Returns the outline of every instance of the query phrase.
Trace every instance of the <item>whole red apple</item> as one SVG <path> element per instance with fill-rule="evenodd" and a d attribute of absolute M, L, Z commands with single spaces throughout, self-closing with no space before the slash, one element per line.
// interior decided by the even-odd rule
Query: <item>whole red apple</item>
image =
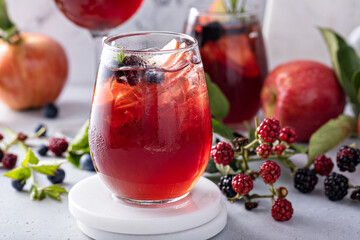
<path fill-rule="evenodd" d="M 21 40 L 16 43 L 9 43 L 0 39 L 0 100 L 13 109 L 18 110 L 34 107 L 40 107 L 48 103 L 54 102 L 59 95 L 65 83 L 68 72 L 68 64 L 65 52 L 59 43 L 52 39 L 44 35 L 36 34 L 20 34 Z"/>
<path fill-rule="evenodd" d="M 308 141 L 313 132 L 330 119 L 336 117 L 343 112 L 346 101 L 345 94 L 337 81 L 336 76 L 332 69 L 318 62 L 306 60 L 299 60 L 286 63 L 275 68 L 267 77 L 261 92 L 261 102 L 265 117 L 273 117 L 279 120 L 282 126 L 289 126 L 296 129 L 298 136 L 297 141 Z"/>

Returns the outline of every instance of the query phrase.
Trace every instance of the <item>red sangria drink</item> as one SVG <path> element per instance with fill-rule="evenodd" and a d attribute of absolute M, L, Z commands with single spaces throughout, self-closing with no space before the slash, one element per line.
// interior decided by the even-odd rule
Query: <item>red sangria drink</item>
<path fill-rule="evenodd" d="M 175 33 L 155 32 L 142 32 L 124 35 L 118 35 L 110 37 L 105 40 L 94 91 L 90 121 L 89 134 L 90 148 L 95 167 L 102 180 L 117 197 L 139 203 L 154 203 L 172 201 L 186 195 L 195 185 L 205 170 L 209 157 L 212 140 L 212 128 L 208 97 L 204 73 L 196 40 L 189 36 Z"/>
<path fill-rule="evenodd" d="M 87 29 L 91 31 L 106 31 L 118 26 L 124 22 L 132 16 L 140 6 L 144 0 L 74 0 L 55 0 L 56 5 L 65 16 L 71 21 L 79 26 Z"/>
<path fill-rule="evenodd" d="M 202 59 L 205 71 L 210 75 L 212 81 L 216 83 L 226 96 L 230 103 L 230 112 L 224 120 L 225 123 L 236 126 L 246 120 L 251 120 L 256 114 L 260 107 L 260 92 L 265 78 L 267 74 L 267 62 L 260 24 L 256 15 L 252 13 L 219 13 L 201 12 L 191 9 L 189 19 L 193 20 L 188 22 L 186 29 L 186 33 L 195 36 L 198 40 Z"/>

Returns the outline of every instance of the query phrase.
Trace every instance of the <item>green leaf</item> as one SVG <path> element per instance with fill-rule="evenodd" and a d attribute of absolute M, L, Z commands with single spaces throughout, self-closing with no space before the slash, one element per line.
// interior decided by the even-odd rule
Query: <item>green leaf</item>
<path fill-rule="evenodd" d="M 124 57 L 125 59 L 125 54 L 122 52 L 121 52 L 117 54 L 116 59 L 118 62 L 118 63 L 122 64 Z M 122 47 L 117 47 L 121 50 L 124 50 L 124 48 Z"/>
<path fill-rule="evenodd" d="M 59 192 L 55 191 L 47 191 L 45 192 L 48 197 L 53 199 L 57 201 L 61 201 L 60 194 Z"/>
<path fill-rule="evenodd" d="M 234 131 L 232 129 L 225 125 L 220 123 L 220 122 L 214 119 L 212 119 L 212 124 L 213 132 L 223 137 L 232 141 L 234 137 Z"/>
<path fill-rule="evenodd" d="M 35 156 L 31 149 L 32 148 L 28 148 L 28 152 L 24 160 L 23 159 L 22 166 L 24 167 L 28 165 L 28 163 L 36 165 L 34 164 L 37 164 L 39 162 L 38 158 Z"/>
<path fill-rule="evenodd" d="M 360 60 L 353 48 L 347 44 L 345 40 L 338 34 L 330 29 L 326 28 L 319 28 L 319 29 L 327 44 L 330 54 L 332 62 L 333 67 L 337 77 L 339 83 L 349 98 L 352 104 L 353 110 L 356 117 L 359 113 L 360 106 L 357 95 L 358 95 L 358 89 L 353 88 L 353 77 L 356 71 L 360 71 Z"/>
<path fill-rule="evenodd" d="M 53 176 L 62 163 L 66 162 L 66 160 L 44 160 L 42 161 L 36 165 L 29 164 L 28 166 L 35 171 L 40 173 L 43 174 Z"/>
<path fill-rule="evenodd" d="M 306 154 L 308 153 L 308 148 L 305 146 L 293 144 L 290 144 L 290 149 L 292 149 L 296 151 L 297 153 L 301 153 Z"/>
<path fill-rule="evenodd" d="M 305 167 L 310 167 L 314 160 L 316 156 L 323 154 L 334 148 L 354 133 L 356 133 L 356 123 L 355 119 L 349 116 L 345 115 L 340 115 L 338 118 L 330 120 L 321 127 L 314 133 L 312 135 L 310 139 L 309 144 L 308 162 Z"/>
<path fill-rule="evenodd" d="M 360 70 L 357 71 L 356 70 L 352 76 L 351 82 L 354 89 L 357 91 L 360 89 Z"/>
<path fill-rule="evenodd" d="M 45 188 L 45 191 L 55 191 L 61 193 L 69 193 L 63 188 L 59 186 L 61 185 L 57 184 L 56 185 L 52 185 Z"/>
<path fill-rule="evenodd" d="M 36 200 L 38 196 L 38 192 L 37 187 L 33 185 L 30 190 L 30 199 L 32 200 Z"/>
<path fill-rule="evenodd" d="M 74 151 L 87 149 L 89 146 L 88 140 L 88 136 L 89 120 L 87 120 L 82 126 L 79 131 L 70 143 L 70 146 L 69 151 Z"/>
<path fill-rule="evenodd" d="M 85 154 L 85 152 L 81 152 L 72 151 L 68 152 L 67 156 L 66 156 L 68 161 L 74 165 L 75 166 L 79 168 L 80 168 L 80 159 L 83 154 Z"/>
<path fill-rule="evenodd" d="M 11 178 L 15 180 L 25 180 L 29 178 L 31 174 L 31 172 L 29 168 L 25 167 L 21 167 L 10 171 L 4 174 L 4 176 Z"/>
<path fill-rule="evenodd" d="M 206 168 L 205 171 L 209 173 L 214 173 L 218 172 L 218 171 L 215 164 L 214 160 L 210 158 Z"/>
<path fill-rule="evenodd" d="M 217 85 L 211 81 L 210 77 L 207 73 L 206 76 L 206 81 L 209 98 L 211 113 L 214 118 L 218 120 L 220 120 L 227 116 L 228 113 L 230 108 L 230 105 L 226 97 Z"/>
<path fill-rule="evenodd" d="M 248 121 L 244 121 L 244 123 L 247 129 L 248 129 L 249 141 L 250 142 L 251 142 L 255 139 L 255 135 L 256 129 L 253 127 L 251 125 Z"/>

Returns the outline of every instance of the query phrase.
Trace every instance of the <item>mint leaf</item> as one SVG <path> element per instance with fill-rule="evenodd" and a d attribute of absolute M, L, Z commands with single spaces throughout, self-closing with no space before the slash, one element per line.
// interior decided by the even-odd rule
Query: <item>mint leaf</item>
<path fill-rule="evenodd" d="M 118 63 L 122 64 L 123 62 L 124 57 L 125 59 L 125 54 L 122 52 L 121 52 L 117 54 L 116 59 L 118 62 Z M 124 50 L 124 48 L 122 47 L 118 47 L 119 49 Z"/>
<path fill-rule="evenodd" d="M 218 121 L 216 119 L 212 119 L 212 124 L 213 132 L 223 137 L 232 141 L 234 137 L 234 131 L 230 128 L 227 126 L 222 124 Z"/>
<path fill-rule="evenodd" d="M 314 133 L 312 135 L 310 139 L 309 144 L 308 162 L 305 167 L 310 167 L 314 160 L 316 156 L 323 154 L 334 148 L 346 139 L 356 132 L 356 123 L 355 119 L 349 116 L 345 115 L 339 115 L 339 117 L 335 119 L 330 120 L 321 127 Z"/>
<path fill-rule="evenodd" d="M 31 176 L 31 172 L 29 168 L 24 167 L 20 167 L 10 171 L 4 174 L 5 177 L 7 177 L 11 178 L 15 180 L 21 180 L 25 181 L 27 179 Z"/>
<path fill-rule="evenodd" d="M 206 81 L 209 98 L 211 113 L 214 118 L 218 120 L 222 120 L 225 116 L 226 117 L 229 111 L 230 107 L 230 105 L 226 97 L 215 83 L 212 82 L 210 76 L 207 74 L 205 74 Z"/>
<path fill-rule="evenodd" d="M 84 149 L 89 147 L 88 138 L 88 132 L 89 124 L 89 120 L 87 120 L 82 126 L 79 131 L 70 143 L 70 146 L 69 151 L 83 150 Z"/>
<path fill-rule="evenodd" d="M 36 165 L 29 164 L 28 166 L 35 171 L 40 173 L 43 174 L 53 176 L 54 174 L 60 166 L 61 164 L 65 162 L 65 160 L 44 160 L 42 161 Z"/>
<path fill-rule="evenodd" d="M 32 148 L 28 148 L 28 152 L 25 159 L 23 160 L 22 165 L 24 167 L 28 165 L 28 163 L 32 164 L 36 164 L 40 161 L 38 159 L 34 154 L 31 149 Z"/>
<path fill-rule="evenodd" d="M 38 192 L 37 187 L 33 185 L 30 190 L 30 199 L 32 200 L 36 200 L 38 196 Z"/>
<path fill-rule="evenodd" d="M 60 194 L 59 192 L 55 191 L 47 191 L 45 192 L 48 197 L 58 201 L 61 201 Z"/>
<path fill-rule="evenodd" d="M 52 185 L 45 188 L 46 192 L 47 190 L 52 191 L 56 191 L 60 193 L 67 193 L 67 191 L 63 188 L 59 186 L 61 185 L 57 184 L 56 185 Z"/>

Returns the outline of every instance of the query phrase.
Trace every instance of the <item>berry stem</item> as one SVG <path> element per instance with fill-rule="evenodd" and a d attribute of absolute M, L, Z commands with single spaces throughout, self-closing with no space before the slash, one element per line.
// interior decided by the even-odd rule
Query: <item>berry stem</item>
<path fill-rule="evenodd" d="M 244 150 L 249 150 L 252 146 L 258 142 L 258 139 L 254 139 L 253 141 L 244 147 Z"/>
<path fill-rule="evenodd" d="M 3 148 L 4 153 L 7 153 L 8 149 L 14 144 L 18 141 L 17 138 L 18 137 L 14 137 L 8 144 L 5 144 L 4 150 Z"/>
<path fill-rule="evenodd" d="M 17 136 L 15 132 L 10 129 L 10 128 L 5 126 L 4 129 L 4 131 L 8 133 L 10 136 L 14 138 L 14 140 L 17 140 Z M 16 141 L 17 143 L 24 152 L 25 153 L 29 152 L 27 147 L 24 143 L 20 141 Z M 8 150 L 8 149 L 12 144 L 8 146 L 6 150 Z M 4 152 L 6 152 L 5 149 Z"/>
<path fill-rule="evenodd" d="M 273 198 L 274 196 L 273 194 L 265 195 L 253 194 L 251 195 L 247 195 L 246 197 L 249 201 L 256 198 Z"/>
<path fill-rule="evenodd" d="M 10 44 L 15 44 L 20 42 L 21 40 L 17 26 L 11 21 L 8 15 L 7 9 L 6 2 L 5 0 L 0 0 L 0 39 L 2 39 Z"/>
<path fill-rule="evenodd" d="M 31 186 L 39 187 L 39 185 L 36 180 L 35 177 L 35 175 L 33 169 L 30 168 L 30 174 L 31 172 L 30 176 L 29 180 L 30 179 Z"/>
<path fill-rule="evenodd" d="M 360 188 L 360 185 L 353 185 L 349 183 L 348 186 L 349 189 L 356 189 Z"/>

